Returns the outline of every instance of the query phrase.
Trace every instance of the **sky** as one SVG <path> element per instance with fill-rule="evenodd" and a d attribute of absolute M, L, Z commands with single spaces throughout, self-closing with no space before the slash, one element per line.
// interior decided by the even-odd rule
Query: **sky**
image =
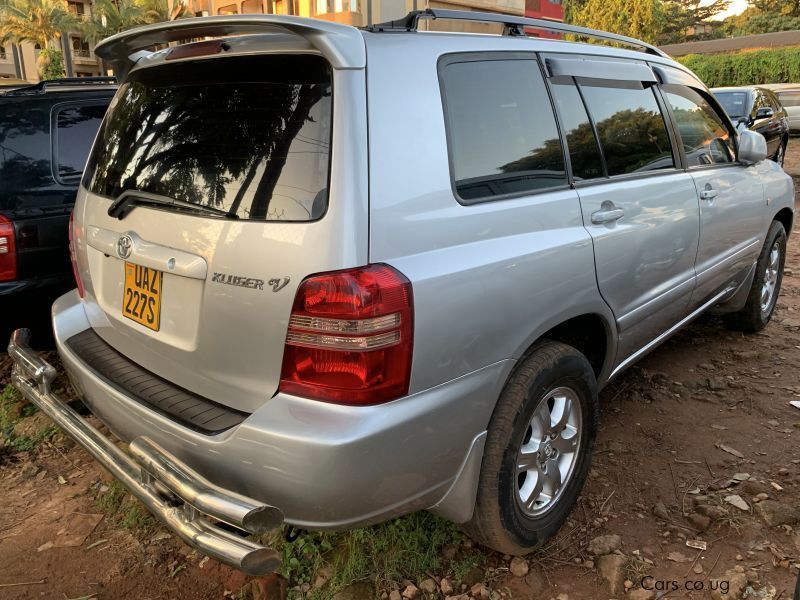
<path fill-rule="evenodd" d="M 729 16 L 741 13 L 741 12 L 747 8 L 747 0 L 732 0 L 727 10 L 719 14 L 716 18 L 719 19 L 723 19 Z M 705 5 L 711 2 L 704 2 Z"/>

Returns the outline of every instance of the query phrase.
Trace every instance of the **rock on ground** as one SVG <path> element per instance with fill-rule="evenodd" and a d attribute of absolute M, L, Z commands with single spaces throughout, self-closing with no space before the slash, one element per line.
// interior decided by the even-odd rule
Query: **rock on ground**
<path fill-rule="evenodd" d="M 608 585 L 609 591 L 612 596 L 622 592 L 625 578 L 623 570 L 626 559 L 624 556 L 617 554 L 606 554 L 598 558 L 596 563 L 598 572 L 603 579 Z"/>
<path fill-rule="evenodd" d="M 756 505 L 756 510 L 768 525 L 772 527 L 783 525 L 794 525 L 800 522 L 800 506 L 792 506 L 773 500 L 764 500 Z"/>
<path fill-rule="evenodd" d="M 594 556 L 601 556 L 610 554 L 621 548 L 621 537 L 616 534 L 597 536 L 591 540 L 588 547 L 589 553 Z"/>
<path fill-rule="evenodd" d="M 711 580 L 711 585 L 716 588 L 711 590 L 711 596 L 712 600 L 741 600 L 747 587 L 747 578 L 744 573 L 734 570 L 730 570 L 725 572 L 721 578 Z M 727 583 L 727 592 L 724 592 L 724 587 Z"/>
<path fill-rule="evenodd" d="M 529 569 L 528 563 L 524 558 L 520 557 L 514 557 L 510 563 L 510 572 L 516 577 L 524 577 L 528 573 Z"/>
<path fill-rule="evenodd" d="M 639 589 L 632 590 L 626 595 L 627 600 L 652 600 L 656 597 L 654 591 L 641 588 L 637 588 Z"/>

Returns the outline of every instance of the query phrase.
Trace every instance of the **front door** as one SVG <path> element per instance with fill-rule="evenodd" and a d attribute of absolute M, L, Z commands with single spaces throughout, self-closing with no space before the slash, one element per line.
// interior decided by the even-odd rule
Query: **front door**
<path fill-rule="evenodd" d="M 760 181 L 753 172 L 757 167 L 747 167 L 736 162 L 733 134 L 727 121 L 706 92 L 683 85 L 669 84 L 662 88 L 685 153 L 688 170 L 694 181 L 700 201 L 700 240 L 696 262 L 697 286 L 692 301 L 693 307 L 701 305 L 741 278 L 756 260 L 762 244 L 764 195 Z"/>

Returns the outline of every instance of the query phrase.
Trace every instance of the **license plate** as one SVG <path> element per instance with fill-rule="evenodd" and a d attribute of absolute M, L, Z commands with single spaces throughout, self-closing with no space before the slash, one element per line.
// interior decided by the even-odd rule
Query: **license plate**
<path fill-rule="evenodd" d="M 160 325 L 161 299 L 163 273 L 154 269 L 125 262 L 125 281 L 122 308 L 122 315 L 138 323 L 155 331 L 159 331 Z"/>

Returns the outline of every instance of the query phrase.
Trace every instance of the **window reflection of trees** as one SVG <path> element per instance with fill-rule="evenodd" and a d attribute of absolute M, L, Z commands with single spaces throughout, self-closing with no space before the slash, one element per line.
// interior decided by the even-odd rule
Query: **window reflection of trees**
<path fill-rule="evenodd" d="M 672 151 L 661 114 L 639 108 L 620 111 L 597 123 L 597 129 L 601 140 L 609 174 L 613 175 L 673 167 Z M 597 164 L 597 142 L 590 123 L 584 122 L 566 134 L 573 171 L 588 172 Z M 547 140 L 540 148 L 533 149 L 529 155 L 500 167 L 503 172 L 549 170 L 562 163 L 561 143 L 557 138 Z"/>
<path fill-rule="evenodd" d="M 125 190 L 134 189 L 224 210 L 244 218 L 264 220 L 285 218 L 285 210 L 269 210 L 277 187 L 291 153 L 312 153 L 325 155 L 319 163 L 327 165 L 328 141 L 299 135 L 305 124 L 315 122 L 310 113 L 319 103 L 323 111 L 330 110 L 330 83 L 292 83 L 252 82 L 181 84 L 181 75 L 176 71 L 174 80 L 166 85 L 134 79 L 124 87 L 107 123 L 95 154 L 98 158 L 89 186 L 94 191 L 113 198 Z M 309 186 L 319 188 L 299 199 L 292 197 L 310 219 L 321 215 L 311 215 L 315 195 L 326 186 L 327 172 L 316 178 L 309 172 Z M 330 131 L 321 127 L 313 128 L 313 137 L 325 138 Z M 296 140 L 303 147 L 290 149 Z"/>

